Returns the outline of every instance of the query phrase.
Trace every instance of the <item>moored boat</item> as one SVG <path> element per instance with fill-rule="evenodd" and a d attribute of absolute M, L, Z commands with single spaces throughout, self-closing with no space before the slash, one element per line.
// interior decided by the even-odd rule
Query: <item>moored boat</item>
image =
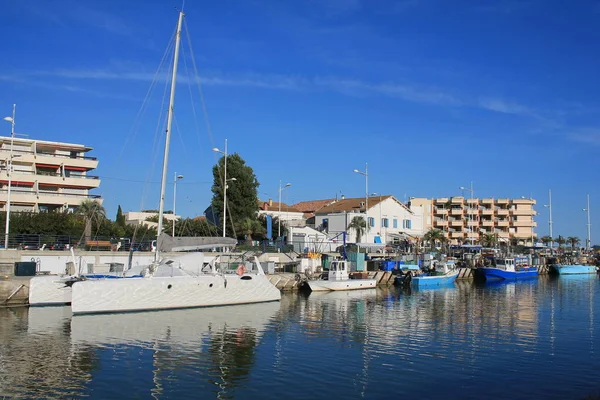
<path fill-rule="evenodd" d="M 512 280 L 538 277 L 538 267 L 530 266 L 524 263 L 517 263 L 518 259 L 512 258 L 498 258 L 494 260 L 496 265 L 480 267 L 476 269 L 476 273 L 488 280 Z"/>
<path fill-rule="evenodd" d="M 454 262 L 452 261 L 448 261 L 446 262 L 440 262 L 436 264 L 433 272 L 425 273 L 414 276 L 411 280 L 411 285 L 418 287 L 432 287 L 446 285 L 450 285 L 454 283 L 457 277 L 459 272 Z"/>
<path fill-rule="evenodd" d="M 327 277 L 327 279 L 309 280 L 304 283 L 311 291 L 339 291 L 348 290 L 371 289 L 376 288 L 376 279 L 350 279 L 348 272 L 348 261 L 344 260 L 336 260 L 331 263 Z"/>
<path fill-rule="evenodd" d="M 597 272 L 597 268 L 595 265 L 573 264 L 552 264 L 551 266 L 552 270 L 558 274 L 562 275 L 585 274 L 592 274 Z"/>

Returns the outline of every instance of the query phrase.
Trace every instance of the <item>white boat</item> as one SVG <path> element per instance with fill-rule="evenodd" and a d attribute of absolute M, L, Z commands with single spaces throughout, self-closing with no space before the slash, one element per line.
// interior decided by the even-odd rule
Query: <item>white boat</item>
<path fill-rule="evenodd" d="M 180 12 L 176 31 L 171 84 L 170 100 L 168 109 L 158 217 L 156 262 L 147 267 L 129 271 L 127 275 L 141 273 L 141 277 L 122 279 L 84 280 L 73 283 L 71 305 L 73 314 L 126 312 L 229 305 L 277 301 L 281 300 L 281 293 L 267 278 L 259 261 L 255 259 L 254 268 L 240 266 L 237 273 L 229 274 L 211 266 L 208 271 L 204 272 L 205 265 L 191 261 L 183 268 L 179 268 L 171 262 L 159 262 L 163 244 L 160 234 L 163 230 L 163 221 L 171 129 L 173 118 L 178 59 L 181 37 L 181 32 L 184 14 Z"/>
<path fill-rule="evenodd" d="M 376 289 L 376 279 L 350 279 L 348 272 L 348 261 L 344 260 L 335 260 L 330 265 L 328 275 L 328 279 L 309 280 L 304 283 L 314 292 L 319 291 L 341 291 L 348 290 L 371 289 Z"/>

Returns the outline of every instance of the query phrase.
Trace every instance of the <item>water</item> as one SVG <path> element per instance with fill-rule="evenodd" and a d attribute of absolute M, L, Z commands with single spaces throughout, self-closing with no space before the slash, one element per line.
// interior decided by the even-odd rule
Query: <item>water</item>
<path fill-rule="evenodd" d="M 461 281 L 453 288 L 405 291 L 396 289 L 302 295 L 285 295 L 280 303 L 161 312 L 71 317 L 69 307 L 18 309 L 0 309 L 0 396 L 26 398 L 172 398 L 307 399 L 358 398 L 381 399 L 591 399 L 600 394 L 600 359 L 596 353 L 599 341 L 600 283 L 597 275 L 553 278 L 543 277 L 523 282 L 480 285 Z"/>

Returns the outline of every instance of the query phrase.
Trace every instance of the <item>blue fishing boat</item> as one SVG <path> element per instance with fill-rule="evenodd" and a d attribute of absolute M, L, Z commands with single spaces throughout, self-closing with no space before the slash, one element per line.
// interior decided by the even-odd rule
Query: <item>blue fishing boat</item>
<path fill-rule="evenodd" d="M 537 267 L 530 266 L 522 262 L 522 258 L 518 264 L 514 258 L 500 258 L 495 260 L 495 265 L 477 268 L 476 272 L 487 280 L 512 280 L 538 277 L 538 271 Z"/>
<path fill-rule="evenodd" d="M 427 287 L 432 287 L 448 285 L 452 285 L 455 281 L 459 272 L 453 259 L 445 262 L 437 262 L 431 272 L 422 272 L 414 274 L 410 271 L 402 276 L 398 276 L 395 280 L 396 284 L 406 285 L 410 284 L 411 286 L 420 288 Z"/>
<path fill-rule="evenodd" d="M 570 264 L 554 264 L 550 266 L 553 270 L 553 271 L 561 275 L 586 274 L 592 274 L 597 272 L 597 267 L 593 265 L 574 264 L 568 265 Z"/>

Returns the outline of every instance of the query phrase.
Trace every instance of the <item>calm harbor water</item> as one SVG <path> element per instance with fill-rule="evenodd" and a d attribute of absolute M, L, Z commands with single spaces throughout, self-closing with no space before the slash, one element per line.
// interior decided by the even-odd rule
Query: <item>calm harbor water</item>
<path fill-rule="evenodd" d="M 0 309 L 0 398 L 234 398 L 245 399 L 316 398 L 429 399 L 582 399 L 600 395 L 600 315 L 600 282 L 598 276 L 544 277 L 522 282 L 478 285 L 463 281 L 450 288 L 412 291 L 394 289 L 302 295 L 286 294 L 280 303 L 176 311 L 71 317 L 69 307 Z"/>

